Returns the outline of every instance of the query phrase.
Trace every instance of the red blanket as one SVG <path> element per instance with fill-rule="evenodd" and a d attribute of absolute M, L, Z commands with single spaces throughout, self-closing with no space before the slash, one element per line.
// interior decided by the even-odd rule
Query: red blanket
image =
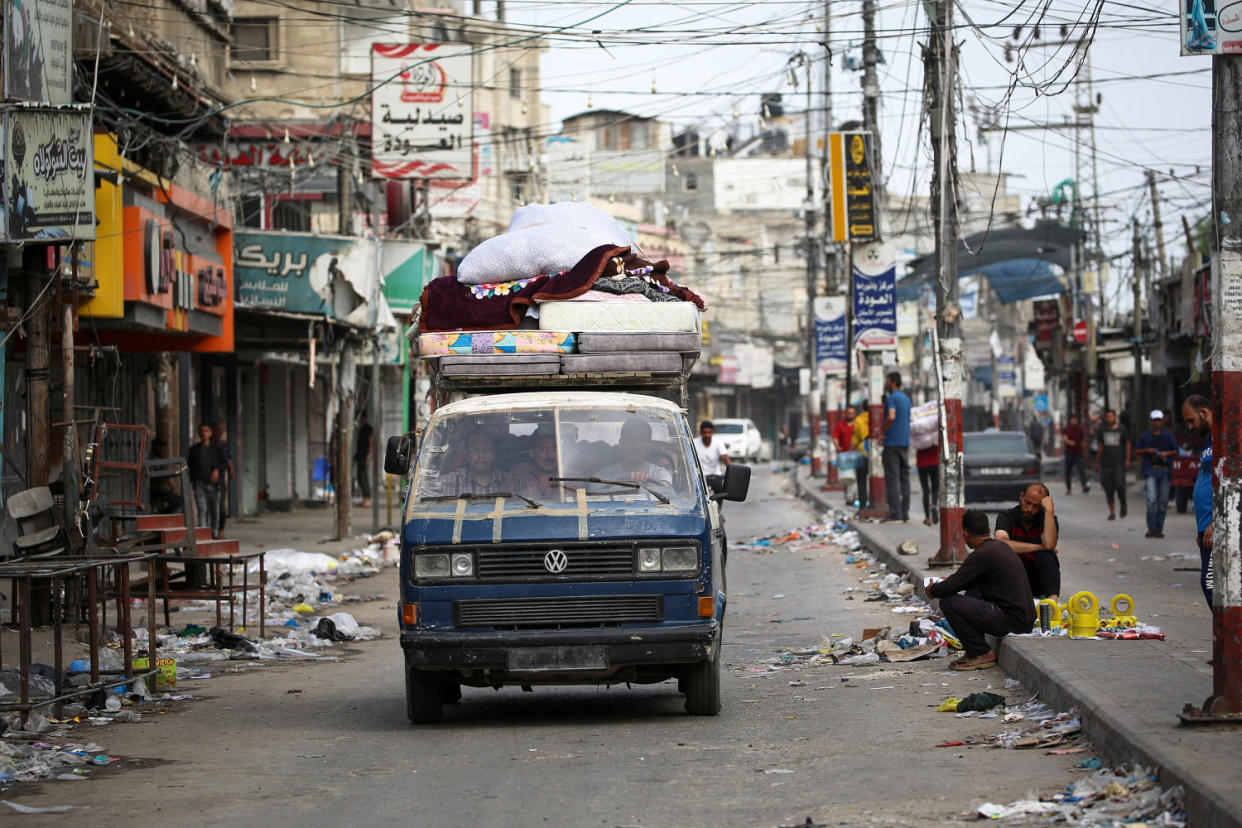
<path fill-rule="evenodd" d="M 442 276 L 431 281 L 420 296 L 421 312 L 419 327 L 421 332 L 517 329 L 531 303 L 571 299 L 587 291 L 601 276 L 616 272 L 618 265 L 615 259 L 620 258 L 622 267 L 627 271 L 651 265 L 654 269 L 650 277 L 669 287 L 671 294 L 684 301 L 694 302 L 701 311 L 706 308 L 699 295 L 667 279 L 668 262 L 652 263 L 630 252 L 629 248 L 604 245 L 590 252 L 571 270 L 534 281 L 519 290 L 500 296 L 475 297 L 470 286 L 459 283 L 454 276 Z"/>

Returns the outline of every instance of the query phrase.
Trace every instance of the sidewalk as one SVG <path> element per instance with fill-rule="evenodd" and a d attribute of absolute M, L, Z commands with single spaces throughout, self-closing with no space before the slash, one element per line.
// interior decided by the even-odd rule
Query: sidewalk
<path fill-rule="evenodd" d="M 1183 785 L 1190 826 L 1242 826 L 1242 737 L 1235 726 L 1206 725 L 1190 728 L 1179 725 L 1177 715 L 1188 701 L 1199 707 L 1212 691 L 1210 614 L 1198 588 L 1198 574 L 1184 570 L 1198 567 L 1198 559 L 1170 560 L 1163 557 L 1188 545 L 1180 542 L 1188 516 L 1171 513 L 1166 524 L 1167 541 L 1148 541 L 1132 536 L 1143 531 L 1143 500 L 1132 484 L 1130 521 L 1102 522 L 1106 509 L 1102 493 L 1056 500 L 1059 516 L 1063 499 L 1071 515 L 1061 517 L 1063 542 L 1063 601 L 1080 589 L 1092 590 L 1106 607 L 1114 594 L 1124 591 L 1134 597 L 1138 616 L 1163 628 L 1167 641 L 1072 640 L 1064 638 L 1005 638 L 997 647 L 1001 667 L 1040 694 L 1041 699 L 1057 709 L 1080 708 L 1086 735 L 1113 764 L 1138 764 L 1156 769 L 1162 786 Z M 927 558 L 938 550 L 938 526 L 924 526 L 917 517 L 909 524 L 884 524 L 853 520 L 864 545 L 893 571 L 909 570 L 912 583 L 922 584 Z M 822 478 L 810 479 L 807 467 L 796 466 L 799 491 L 823 509 L 843 508 L 843 494 L 821 491 Z M 918 540 L 919 554 L 901 557 L 895 548 L 904 539 Z M 912 485 L 912 514 L 920 513 L 917 479 Z M 1171 569 L 1183 583 L 1159 583 Z M 1066 517 L 1081 518 L 1073 528 Z"/>
<path fill-rule="evenodd" d="M 335 511 L 331 504 L 313 507 L 302 506 L 292 511 L 279 511 L 262 513 L 256 516 L 229 518 L 222 537 L 238 540 L 242 552 L 265 548 L 293 547 L 303 551 L 336 554 L 350 551 L 363 545 L 362 536 L 372 534 L 372 509 L 354 504 L 351 511 L 351 536 L 337 540 L 332 538 L 335 532 Z M 385 503 L 381 500 L 379 512 L 379 529 L 398 525 L 400 520 L 400 503 L 395 501 L 392 507 L 392 524 L 386 522 L 388 511 Z"/>

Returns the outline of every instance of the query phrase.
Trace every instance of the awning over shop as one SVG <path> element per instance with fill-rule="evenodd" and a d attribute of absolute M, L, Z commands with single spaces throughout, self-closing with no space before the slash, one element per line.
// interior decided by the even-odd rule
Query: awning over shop
<path fill-rule="evenodd" d="M 1060 293 L 1068 289 L 1067 281 L 1054 270 L 1054 264 L 1063 274 L 1071 269 L 1071 248 L 1086 237 L 1085 231 L 1053 223 L 1041 223 L 1032 228 L 1001 228 L 973 234 L 959 241 L 957 253 L 958 277 L 962 278 L 982 274 L 1003 304 L 1039 296 Z M 921 289 L 935 279 L 935 256 L 927 255 L 914 260 L 907 275 L 898 284 L 898 301 L 916 298 Z"/>

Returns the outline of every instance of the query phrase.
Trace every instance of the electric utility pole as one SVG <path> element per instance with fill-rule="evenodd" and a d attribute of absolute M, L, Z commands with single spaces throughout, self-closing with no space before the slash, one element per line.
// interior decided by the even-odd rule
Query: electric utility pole
<path fill-rule="evenodd" d="M 1231 55 L 1214 55 L 1212 121 L 1213 147 L 1212 215 L 1214 222 L 1212 261 L 1212 377 L 1214 501 L 1210 566 L 1214 566 L 1213 623 L 1213 692 L 1199 710 L 1188 704 L 1181 716 L 1183 722 L 1207 721 L 1236 723 L 1242 710 L 1242 503 L 1242 432 L 1237 428 L 1242 415 L 1242 230 L 1242 159 L 1236 150 L 1242 143 L 1242 121 L 1236 116 L 1242 104 L 1242 57 Z"/>
<path fill-rule="evenodd" d="M 935 226 L 936 296 L 936 321 L 940 382 L 941 444 L 940 547 L 928 564 L 951 565 L 965 559 L 966 551 L 960 523 L 965 510 L 962 459 L 962 349 L 958 279 L 956 258 L 958 229 L 956 190 L 955 125 L 954 105 L 956 56 L 952 38 L 953 0 L 939 0 L 925 5 L 931 17 L 929 43 L 923 52 L 929 98 L 927 104 L 933 148 L 934 168 L 932 186 L 933 221 Z"/>
<path fill-rule="evenodd" d="M 1152 203 L 1152 211 L 1155 236 L 1157 265 L 1154 276 L 1156 279 L 1164 277 L 1167 272 L 1166 265 L 1163 226 L 1160 210 L 1160 203 L 1155 174 L 1154 170 L 1147 170 L 1146 176 Z"/>
<path fill-rule="evenodd" d="M 789 75 L 796 90 L 798 82 L 796 72 L 798 68 L 805 68 L 804 156 L 805 160 L 805 193 L 803 205 L 804 221 L 804 251 L 806 266 L 806 299 L 807 303 L 805 344 L 807 357 L 806 362 L 814 386 L 818 373 L 818 367 L 816 351 L 815 300 L 817 279 L 815 234 L 816 204 L 814 197 L 814 185 L 812 134 L 812 76 L 813 62 L 806 52 L 798 52 L 789 59 Z M 809 454 L 811 461 L 811 473 L 814 477 L 820 472 L 822 460 L 818 447 L 818 436 L 822 406 L 821 391 L 812 390 L 808 403 L 808 419 L 810 430 Z"/>
<path fill-rule="evenodd" d="M 873 186 L 877 187 L 879 197 L 883 189 L 883 178 L 880 160 L 882 156 L 880 136 L 878 128 L 878 99 L 879 93 L 876 67 L 879 62 L 880 55 L 876 40 L 875 21 L 875 0 L 863 0 L 862 9 L 864 32 L 862 56 L 864 69 L 861 83 L 864 101 L 863 113 L 864 129 L 871 133 L 871 170 Z"/>
<path fill-rule="evenodd" d="M 1146 264 L 1144 260 L 1142 248 L 1143 241 L 1140 231 L 1138 219 L 1132 219 L 1133 298 L 1133 341 L 1134 371 L 1132 377 L 1133 388 L 1131 409 L 1133 413 L 1131 428 L 1141 432 L 1146 410 L 1144 403 L 1142 362 L 1144 329 L 1143 324 L 1142 295 L 1143 276 Z M 1135 439 L 1135 434 L 1130 434 L 1130 439 Z"/>
<path fill-rule="evenodd" d="M 823 99 L 824 117 L 823 144 L 821 162 L 821 180 L 824 192 L 824 205 L 820 247 L 825 253 L 825 273 L 826 295 L 833 296 L 841 291 L 839 261 L 837 251 L 830 252 L 830 219 L 832 215 L 830 176 L 830 135 L 833 126 L 831 91 L 832 52 L 830 45 L 830 0 L 824 0 L 822 22 L 824 56 Z M 829 463 L 826 474 L 827 481 L 824 490 L 842 490 L 845 486 L 840 483 L 838 467 L 832 460 L 837 456 L 838 452 L 833 436 L 844 404 L 848 404 L 848 399 L 842 400 L 840 381 L 835 375 L 831 377 L 822 375 L 829 450 Z M 844 394 L 848 398 L 848 387 Z"/>
<path fill-rule="evenodd" d="M 862 93 L 864 130 L 870 135 L 870 156 L 868 160 L 877 207 L 877 226 L 881 225 L 885 208 L 880 133 L 878 125 L 878 82 L 875 70 L 880 58 L 875 31 L 875 0 L 863 0 L 862 11 L 864 24 Z M 868 465 L 869 493 L 860 493 L 860 499 L 869 496 L 869 504 L 858 513 L 863 517 L 882 518 L 890 513 L 886 489 L 881 448 L 874 439 L 867 459 Z M 866 355 L 867 368 L 865 382 L 870 430 L 873 436 L 883 434 L 883 400 L 884 370 L 880 352 L 868 351 Z M 852 244 L 849 265 L 852 278 L 854 272 L 853 249 Z M 852 338 L 850 360 L 854 359 Z M 853 280 L 851 277 L 851 298 L 852 303 Z M 874 238 L 881 237 L 878 231 Z"/>

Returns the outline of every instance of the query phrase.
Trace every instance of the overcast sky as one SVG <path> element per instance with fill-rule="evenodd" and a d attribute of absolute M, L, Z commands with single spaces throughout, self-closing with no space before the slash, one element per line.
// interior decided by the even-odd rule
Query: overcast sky
<path fill-rule="evenodd" d="M 588 108 L 611 108 L 662 118 L 682 127 L 715 127 L 734 122 L 746 133 L 756 128 L 760 91 L 793 93 L 801 108 L 805 87 L 790 87 L 785 69 L 792 54 L 801 50 L 822 61 L 821 3 L 773 1 L 751 3 L 633 1 L 623 5 L 569 0 L 507 0 L 507 17 L 514 23 L 573 28 L 553 37 L 542 62 L 543 101 L 551 105 L 554 121 Z M 1132 215 L 1150 224 L 1150 204 L 1144 185 L 1144 169 L 1157 169 L 1169 244 L 1180 242 L 1179 215 L 1206 216 L 1210 194 L 1210 57 L 1179 57 L 1175 4 L 1164 0 L 1104 4 L 1090 50 L 1090 72 L 1101 100 L 1097 121 L 1098 171 L 1108 251 L 1128 251 Z M 1054 46 L 1064 22 L 1073 41 L 1092 31 L 1089 8 L 1071 0 L 1005 1 L 967 0 L 955 10 L 962 69 L 961 101 L 1013 127 L 1061 122 L 1074 116 L 1074 76 L 1087 77 L 1070 46 Z M 885 63 L 879 68 L 884 162 L 893 192 L 926 192 L 931 177 L 927 135 L 920 129 L 923 71 L 920 47 L 927 39 L 927 20 L 921 3 L 880 1 L 876 27 Z M 1049 130 L 978 134 L 980 116 L 964 111 L 959 122 L 959 167 L 1011 173 L 1010 188 L 1028 200 L 1046 196 L 1062 179 L 1074 177 L 1074 142 L 1084 150 L 1082 193 L 1092 194 L 1086 135 L 1074 130 Z M 831 27 L 833 121 L 861 118 L 860 72 L 844 69 L 843 59 L 861 60 L 861 2 L 833 1 Z M 823 62 L 814 67 L 816 93 L 822 89 Z M 1041 20 L 1039 46 L 1033 39 L 1034 23 Z M 1017 87 L 1007 93 L 1020 59 Z M 1025 23 L 1017 41 L 1012 38 L 1017 23 Z M 1005 44 L 1010 44 L 1013 60 L 1005 61 Z M 598 45 L 588 38 L 598 29 Z"/>

